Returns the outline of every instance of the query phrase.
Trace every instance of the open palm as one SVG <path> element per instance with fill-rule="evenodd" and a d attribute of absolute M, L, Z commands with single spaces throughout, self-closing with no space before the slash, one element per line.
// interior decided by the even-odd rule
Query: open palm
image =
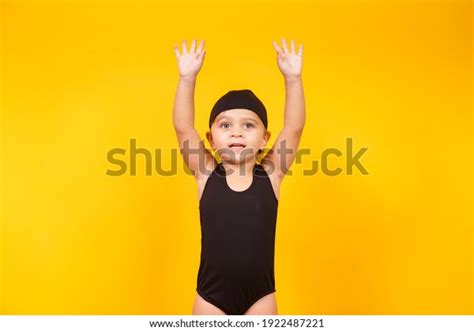
<path fill-rule="evenodd" d="M 186 41 L 182 40 L 182 53 L 180 53 L 177 45 L 174 46 L 175 53 L 178 63 L 179 73 L 181 77 L 188 77 L 192 78 L 196 77 L 202 66 L 205 55 L 206 50 L 203 50 L 204 44 L 204 40 L 201 41 L 196 51 L 196 40 L 192 40 L 191 47 L 189 51 L 187 49 Z"/>
<path fill-rule="evenodd" d="M 277 52 L 277 62 L 280 70 L 285 77 L 296 77 L 301 76 L 302 66 L 303 44 L 300 44 L 298 53 L 295 52 L 295 44 L 294 40 L 291 40 L 291 48 L 289 51 L 286 43 L 286 39 L 282 38 L 282 48 L 280 48 L 276 42 L 273 42 L 273 46 Z"/>

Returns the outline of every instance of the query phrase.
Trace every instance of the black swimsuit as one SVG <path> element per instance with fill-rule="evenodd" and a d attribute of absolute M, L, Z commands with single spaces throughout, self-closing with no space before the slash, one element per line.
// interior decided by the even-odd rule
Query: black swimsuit
<path fill-rule="evenodd" d="M 196 290 L 201 297 L 230 315 L 244 314 L 255 302 L 264 296 L 276 291 L 274 275 L 274 248 L 278 202 L 268 175 L 261 165 L 256 163 L 253 169 L 253 178 L 251 186 L 243 191 L 234 191 L 227 185 L 225 168 L 219 163 L 207 180 L 199 203 L 201 228 L 201 255 Z"/>

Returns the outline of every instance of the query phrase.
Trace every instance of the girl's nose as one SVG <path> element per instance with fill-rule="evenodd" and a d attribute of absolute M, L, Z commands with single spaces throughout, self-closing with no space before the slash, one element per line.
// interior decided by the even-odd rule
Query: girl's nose
<path fill-rule="evenodd" d="M 240 137 L 243 135 L 239 132 L 234 132 L 232 135 L 232 137 Z"/>

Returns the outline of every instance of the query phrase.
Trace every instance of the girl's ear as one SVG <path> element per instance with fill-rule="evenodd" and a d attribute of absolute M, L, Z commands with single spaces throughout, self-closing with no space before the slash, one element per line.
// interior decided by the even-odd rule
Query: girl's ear
<path fill-rule="evenodd" d="M 206 133 L 206 137 L 209 143 L 214 150 L 213 141 L 212 135 L 210 131 L 207 131 Z"/>
<path fill-rule="evenodd" d="M 262 145 L 262 149 L 264 149 L 265 145 L 268 143 L 269 139 L 270 139 L 271 133 L 270 131 L 266 131 L 263 138 L 265 142 L 265 144 L 263 147 Z"/>
<path fill-rule="evenodd" d="M 271 132 L 270 131 L 266 131 L 265 135 L 267 143 L 269 141 L 271 134 Z"/>

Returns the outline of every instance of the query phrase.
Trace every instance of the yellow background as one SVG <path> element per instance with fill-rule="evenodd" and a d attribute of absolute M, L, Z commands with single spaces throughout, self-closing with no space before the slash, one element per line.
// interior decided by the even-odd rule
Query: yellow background
<path fill-rule="evenodd" d="M 178 75 L 173 45 L 184 39 L 205 39 L 207 54 L 196 87 L 196 127 L 204 139 L 210 109 L 216 100 L 230 89 L 251 88 L 267 106 L 272 144 L 283 124 L 284 85 L 271 41 L 283 37 L 305 43 L 303 73 L 308 118 L 300 147 L 312 150 L 282 183 L 277 228 L 275 266 L 279 314 L 474 314 L 473 227 L 472 5 L 470 1 L 66 1 L 26 1 L 2 0 L 1 5 L 1 127 L 2 221 L 1 244 L 1 312 L 5 314 L 191 314 L 201 249 L 197 189 L 194 179 L 185 173 L 179 153 L 176 176 L 144 175 L 144 156 L 138 156 L 138 176 L 106 176 L 106 169 L 118 169 L 107 162 L 106 153 L 113 148 L 129 149 L 129 139 L 136 139 L 139 147 L 162 150 L 162 166 L 169 170 L 172 150 L 178 147 L 172 123 L 172 106 Z M 330 168 L 343 167 L 344 175 L 301 175 L 328 148 L 339 148 L 344 154 L 346 138 L 353 138 L 354 149 L 369 148 L 361 159 L 370 175 L 345 175 L 345 158 L 331 157 Z"/>

